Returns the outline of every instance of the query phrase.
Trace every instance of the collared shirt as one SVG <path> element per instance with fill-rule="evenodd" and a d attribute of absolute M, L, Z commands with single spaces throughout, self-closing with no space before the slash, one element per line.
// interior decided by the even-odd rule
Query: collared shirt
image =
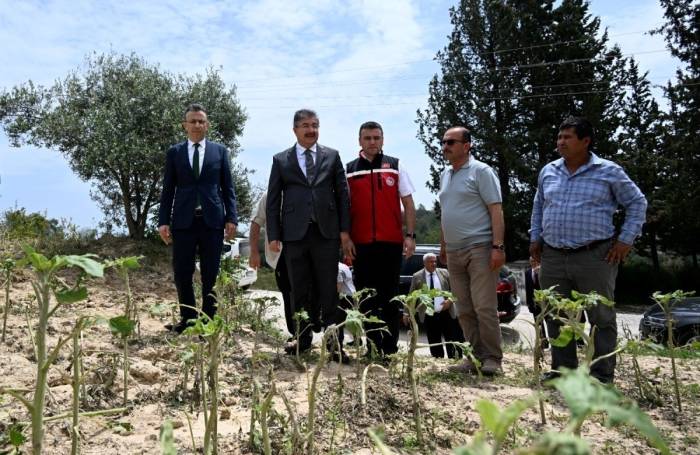
<path fill-rule="evenodd" d="M 206 146 L 206 139 L 204 138 L 198 143 L 200 144 L 199 151 L 199 164 L 200 172 L 204 161 L 204 157 Z M 188 156 L 191 167 L 193 167 L 193 158 L 195 149 L 194 144 L 189 138 L 187 142 L 188 152 Z"/>
<path fill-rule="evenodd" d="M 262 198 L 260 199 L 253 217 L 252 221 L 257 224 L 262 228 L 266 227 L 266 205 L 267 193 L 263 192 Z M 269 241 L 267 235 L 267 230 L 265 229 L 265 258 L 267 263 L 275 270 L 281 254 L 281 249 L 278 253 L 270 249 Z M 251 248 L 256 248 L 256 245 L 251 245 Z"/>
<path fill-rule="evenodd" d="M 613 224 L 613 215 L 620 205 L 625 208 L 625 220 L 620 232 L 618 240 L 630 246 L 640 234 L 645 218 L 647 202 L 641 191 L 620 166 L 608 160 L 602 159 L 591 152 L 589 161 L 571 174 L 567 168 L 562 157 L 546 165 L 539 174 L 538 185 L 531 217 L 531 243 L 543 240 L 549 245 L 558 248 L 577 248 L 598 240 L 608 239 L 615 235 L 615 228 Z"/>
<path fill-rule="evenodd" d="M 306 178 L 306 157 L 305 153 L 306 149 L 297 143 L 295 146 L 296 153 L 300 168 Z M 313 158 L 315 165 L 318 161 L 317 158 L 318 155 L 317 150 L 317 145 L 315 142 L 309 149 Z"/>
<path fill-rule="evenodd" d="M 442 290 L 442 288 L 439 277 L 436 270 L 431 273 L 424 269 L 424 274 L 426 286 L 430 287 L 430 278 L 432 274 L 433 285 L 433 289 Z M 444 297 L 438 296 L 440 297 L 435 297 L 434 302 L 434 310 L 437 312 L 441 311 L 444 300 Z"/>
<path fill-rule="evenodd" d="M 477 160 L 470 156 L 468 161 L 458 169 L 447 168 L 441 175 L 439 197 L 441 208 L 441 225 L 447 251 L 454 251 L 475 245 L 492 242 L 492 226 L 491 217 L 488 206 L 502 202 L 500 183 L 494 170 L 486 164 Z"/>
<path fill-rule="evenodd" d="M 399 196 L 402 198 L 411 195 L 415 192 L 415 188 L 412 182 L 408 173 L 403 165 L 403 161 L 399 160 L 398 170 L 399 174 Z M 360 151 L 360 156 L 361 156 L 369 161 L 367 157 L 363 151 Z M 378 154 L 374 159 L 381 159 L 381 155 Z"/>

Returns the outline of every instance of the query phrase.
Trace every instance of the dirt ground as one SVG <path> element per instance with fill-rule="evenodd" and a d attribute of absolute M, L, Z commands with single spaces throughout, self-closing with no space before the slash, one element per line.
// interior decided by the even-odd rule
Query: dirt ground
<path fill-rule="evenodd" d="M 386 443 L 402 453 L 452 453 L 452 449 L 469 442 L 481 425 L 474 405 L 479 398 L 487 398 L 502 406 L 533 394 L 532 355 L 518 348 L 510 348 L 504 359 L 505 376 L 494 379 L 464 378 L 446 372 L 449 361 L 423 357 L 419 359 L 421 405 L 429 447 L 416 448 L 410 390 L 399 360 L 388 366 L 388 372 L 373 370 L 367 377 L 366 406 L 361 405 L 357 363 L 326 366 L 319 381 L 316 442 L 319 453 L 376 453 L 368 435 L 368 429 L 383 426 Z M 171 319 L 170 313 L 162 314 L 157 309 L 175 303 L 175 289 L 166 263 L 136 272 L 131 281 L 133 295 L 141 310 L 140 336 L 128 345 L 131 358 L 128 411 L 118 415 L 81 418 L 80 427 L 82 454 L 160 454 L 159 431 L 166 418 L 172 421 L 178 454 L 196 453 L 192 446 L 201 447 L 204 430 L 203 416 L 194 401 L 192 390 L 195 374 L 189 371 L 186 385 L 181 357 L 193 339 L 168 333 L 162 326 Z M 277 389 L 288 397 L 299 422 L 305 423 L 307 412 L 307 389 L 311 376 L 280 350 L 284 339 L 244 328 L 236 332 L 225 347 L 220 372 L 221 389 L 219 433 L 220 454 L 261 453 L 248 445 L 254 377 L 265 391 L 270 386 L 270 369 Z M 679 360 L 685 409 L 680 413 L 674 410 L 669 358 L 640 357 L 641 368 L 660 396 L 661 403 L 640 403 L 676 453 L 700 453 L 699 422 L 700 359 Z M 82 412 L 122 407 L 121 344 L 104 323 L 86 329 L 83 339 L 85 382 Z M 6 342 L 0 345 L 0 387 L 32 389 L 37 368 L 26 322 L 34 323 L 35 304 L 28 271 L 12 284 L 12 302 Z M 110 273 L 103 279 L 89 281 L 89 299 L 63 307 L 51 318 L 48 331 L 50 348 L 70 330 L 79 315 L 90 315 L 108 318 L 122 314 L 125 300 L 122 283 L 115 274 Z M 629 427 L 605 428 L 603 417 L 595 416 L 584 425 L 582 435 L 592 444 L 595 453 L 656 453 L 637 432 Z M 501 453 L 514 453 L 517 448 L 528 446 L 543 430 L 564 428 L 569 413 L 558 394 L 552 392 L 545 406 L 549 424 L 541 426 L 536 406 L 527 410 Z M 68 343 L 50 370 L 46 417 L 69 412 L 72 392 L 70 371 L 71 349 Z M 278 397 L 274 399 L 270 425 L 273 453 L 283 453 L 292 436 L 285 405 Z M 67 417 L 46 424 L 45 454 L 70 454 L 70 422 Z M 7 396 L 0 398 L 0 431 L 4 432 L 10 422 L 28 421 L 28 414 L 19 402 Z M 618 361 L 616 385 L 629 398 L 638 398 L 629 355 Z M 312 370 L 319 352 L 317 347 L 304 359 Z M 22 448 L 29 453 L 29 441 Z"/>

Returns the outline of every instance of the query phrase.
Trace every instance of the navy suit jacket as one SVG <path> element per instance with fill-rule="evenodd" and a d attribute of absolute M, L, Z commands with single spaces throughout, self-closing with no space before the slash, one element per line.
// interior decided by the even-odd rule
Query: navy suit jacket
<path fill-rule="evenodd" d="M 309 183 L 300 167 L 294 146 L 274 156 L 269 180 L 266 211 L 267 219 L 267 232 L 269 241 L 297 241 L 303 239 L 307 231 L 313 205 L 319 230 L 326 239 L 338 239 L 340 232 L 350 232 L 349 196 L 345 170 L 337 150 L 317 144 L 316 168 L 314 181 Z"/>
<path fill-rule="evenodd" d="M 159 226 L 170 225 L 172 229 L 186 229 L 192 225 L 198 193 L 200 200 L 205 224 L 211 229 L 223 229 L 226 222 L 237 224 L 235 194 L 227 148 L 220 144 L 206 140 L 204 158 L 202 163 L 199 178 L 195 180 L 192 167 L 188 159 L 187 141 L 171 146 L 167 153 L 159 212 Z"/>

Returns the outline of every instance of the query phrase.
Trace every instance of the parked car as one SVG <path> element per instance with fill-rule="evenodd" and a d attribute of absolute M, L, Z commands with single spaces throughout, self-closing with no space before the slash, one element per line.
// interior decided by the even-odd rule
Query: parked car
<path fill-rule="evenodd" d="M 507 267 L 503 266 L 499 273 L 499 279 L 496 289 L 498 300 L 498 315 L 501 323 L 509 323 L 519 314 L 521 304 L 517 289 L 517 285 L 515 276 Z M 446 264 L 441 262 L 439 256 L 440 245 L 425 244 L 423 245 L 417 245 L 414 255 L 407 260 L 403 257 L 400 277 L 399 290 L 399 294 L 408 294 L 413 274 L 423 268 L 423 256 L 428 253 L 434 253 L 438 258 L 438 267 L 443 268 L 447 268 Z"/>
<path fill-rule="evenodd" d="M 250 255 L 250 247 L 249 239 L 245 238 L 235 238 L 230 241 L 224 241 L 222 254 L 222 258 L 228 257 L 233 258 L 241 257 L 248 258 Z M 247 260 L 246 258 L 245 270 L 238 282 L 238 287 L 242 289 L 246 289 L 251 285 L 257 281 L 257 270 L 248 266 L 247 265 Z"/>
<path fill-rule="evenodd" d="M 249 239 L 245 238 L 235 238 L 230 241 L 224 240 L 222 250 L 222 259 L 226 258 L 230 258 L 234 259 L 240 257 L 246 258 L 250 256 L 250 248 Z M 251 285 L 257 281 L 257 270 L 247 266 L 247 259 L 245 265 L 245 270 L 239 280 L 238 287 L 242 289 L 246 289 Z M 199 271 L 199 260 L 195 263 Z"/>
<path fill-rule="evenodd" d="M 683 345 L 690 344 L 694 342 L 700 342 L 700 297 L 690 297 L 677 302 L 673 304 L 671 312 L 674 321 L 673 330 L 674 342 L 678 345 Z M 643 315 L 639 327 L 640 336 L 644 339 L 651 339 L 659 343 L 664 343 L 668 340 L 667 327 L 667 319 L 660 305 L 654 303 Z"/>

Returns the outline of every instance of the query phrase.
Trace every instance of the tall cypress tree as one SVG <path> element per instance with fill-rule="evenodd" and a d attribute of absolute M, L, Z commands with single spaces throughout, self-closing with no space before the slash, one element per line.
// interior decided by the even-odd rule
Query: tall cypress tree
<path fill-rule="evenodd" d="M 625 84 L 624 61 L 618 47 L 609 47 L 606 32 L 599 37 L 600 20 L 589 13 L 587 1 L 565 0 L 555 7 L 553 1 L 523 1 L 463 0 L 449 11 L 453 28 L 449 43 L 436 57 L 442 71 L 430 81 L 428 109 L 418 112 L 418 136 L 432 160 L 430 188 L 437 193 L 440 173 L 446 165 L 437 141 L 444 131 L 452 125 L 464 125 L 472 130 L 474 156 L 496 168 L 503 192 L 508 253 L 510 257 L 522 257 L 527 252 L 529 220 L 538 172 L 544 164 L 558 156 L 554 150 L 558 125 L 567 114 L 586 115 L 599 130 L 598 152 L 608 157 L 615 151 L 610 141 L 618 126 L 624 92 L 619 88 Z"/>
<path fill-rule="evenodd" d="M 700 135 L 700 4 L 691 0 L 660 0 L 665 12 L 666 23 L 657 31 L 665 36 L 667 47 L 684 66 L 676 71 L 676 79 L 665 86 L 665 94 L 669 101 L 670 107 L 667 117 L 669 128 L 664 145 L 664 151 L 669 160 L 671 183 L 663 188 L 665 206 L 667 207 L 667 226 L 663 239 L 664 245 L 681 253 L 692 255 L 694 268 L 698 268 L 698 254 L 700 250 L 700 210 L 700 148 L 697 143 L 697 139 Z"/>
<path fill-rule="evenodd" d="M 659 107 L 651 92 L 651 86 L 646 73 L 640 75 L 637 63 L 632 59 L 629 64 L 628 77 L 630 87 L 627 93 L 622 111 L 621 130 L 617 137 L 619 152 L 616 158 L 631 178 L 640 188 L 648 200 L 647 217 L 642 236 L 638 244 L 643 250 L 647 250 L 656 272 L 660 271 L 658 252 L 658 235 L 664 224 L 666 210 L 660 189 L 668 183 L 668 161 L 662 153 L 662 143 L 664 131 Z"/>

